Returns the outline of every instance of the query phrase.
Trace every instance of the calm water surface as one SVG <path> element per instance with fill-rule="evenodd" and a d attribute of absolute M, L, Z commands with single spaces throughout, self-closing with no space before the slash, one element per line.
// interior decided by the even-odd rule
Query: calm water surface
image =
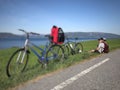
<path fill-rule="evenodd" d="M 23 38 L 15 38 L 17 39 L 13 38 L 0 38 L 0 49 L 4 49 L 14 47 L 23 47 L 24 45 L 25 39 Z M 35 39 L 30 39 L 32 43 L 33 43 L 39 46 L 41 45 L 45 45 L 48 41 L 49 40 L 45 38 L 43 39 L 33 38 Z M 80 41 L 84 41 L 93 40 L 95 39 L 80 39 Z M 74 41 L 72 38 L 71 41 Z"/>

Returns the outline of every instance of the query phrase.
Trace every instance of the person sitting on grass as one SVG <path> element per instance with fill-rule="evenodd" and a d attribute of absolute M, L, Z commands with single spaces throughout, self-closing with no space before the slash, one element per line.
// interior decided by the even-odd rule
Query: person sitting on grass
<path fill-rule="evenodd" d="M 104 41 L 103 42 L 105 46 L 103 51 L 104 53 L 108 53 L 109 51 L 109 46 L 106 39 L 107 38 L 103 38 Z"/>
<path fill-rule="evenodd" d="M 103 53 L 105 47 L 104 40 L 105 39 L 102 38 L 98 39 L 98 43 L 99 41 L 97 48 L 93 50 L 89 51 L 92 52 Z"/>

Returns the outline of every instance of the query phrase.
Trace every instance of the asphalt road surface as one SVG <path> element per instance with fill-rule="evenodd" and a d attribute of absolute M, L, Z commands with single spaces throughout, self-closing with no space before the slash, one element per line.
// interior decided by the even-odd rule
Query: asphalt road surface
<path fill-rule="evenodd" d="M 119 49 L 117 50 L 116 50 L 107 54 L 103 54 L 103 55 L 97 57 L 90 60 L 87 60 L 76 65 L 74 65 L 66 69 L 49 74 L 42 78 L 34 80 L 18 87 L 14 89 L 19 90 L 120 90 L 120 49 Z"/>

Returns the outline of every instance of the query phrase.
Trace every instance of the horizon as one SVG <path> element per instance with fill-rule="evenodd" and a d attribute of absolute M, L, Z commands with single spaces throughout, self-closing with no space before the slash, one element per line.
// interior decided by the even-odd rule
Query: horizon
<path fill-rule="evenodd" d="M 66 33 L 98 33 L 105 34 L 103 33 L 107 34 L 111 34 L 118 35 L 120 36 L 120 34 L 111 33 L 105 32 L 85 32 L 75 31 L 77 32 L 73 31 L 75 32 L 63 32 Z M 20 35 L 24 35 L 24 33 L 18 34 L 10 32 L 0 32 L 0 35 L 2 33 L 7 34 Z M 38 34 L 42 35 L 51 34 L 49 33 L 45 33 L 47 34 L 41 33 Z"/>
<path fill-rule="evenodd" d="M 64 32 L 99 32 L 110 33 L 120 35 L 120 0 L 0 0 L 0 12 L 1 10 L 0 19 L 0 32 L 10 32 L 14 34 L 22 34 L 22 32 L 19 32 L 17 29 L 21 28 L 26 30 L 38 33 L 46 34 L 50 33 L 52 26 L 55 25 L 62 28 Z"/>

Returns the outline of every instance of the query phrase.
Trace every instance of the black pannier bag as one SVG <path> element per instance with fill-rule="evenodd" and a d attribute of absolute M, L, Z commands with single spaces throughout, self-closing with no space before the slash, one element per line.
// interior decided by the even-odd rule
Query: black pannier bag
<path fill-rule="evenodd" d="M 60 44 L 64 43 L 65 39 L 65 36 L 63 31 L 62 28 L 58 28 L 58 44 Z"/>

